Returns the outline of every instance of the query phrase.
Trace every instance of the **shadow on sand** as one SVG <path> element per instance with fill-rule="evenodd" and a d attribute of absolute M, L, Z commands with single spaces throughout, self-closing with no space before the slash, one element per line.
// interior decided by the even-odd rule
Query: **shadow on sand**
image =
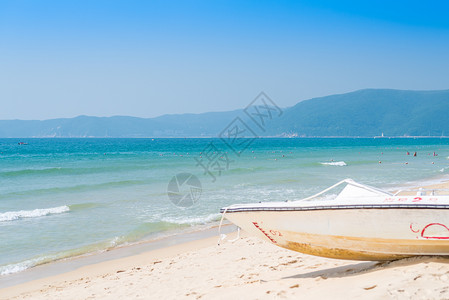
<path fill-rule="evenodd" d="M 324 269 L 306 273 L 302 273 L 300 274 L 282 278 L 282 279 L 303 278 L 315 278 L 320 277 L 324 279 L 331 278 L 341 278 L 353 276 L 382 270 L 390 268 L 401 267 L 423 263 L 435 262 L 442 263 L 449 263 L 449 257 L 445 256 L 416 256 L 414 257 L 406 258 L 398 260 L 393 261 L 377 262 L 376 261 L 370 262 L 364 262 L 332 268 Z"/>

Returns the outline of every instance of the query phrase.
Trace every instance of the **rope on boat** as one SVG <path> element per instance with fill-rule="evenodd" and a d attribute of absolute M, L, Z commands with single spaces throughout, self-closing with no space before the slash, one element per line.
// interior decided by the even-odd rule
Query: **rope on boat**
<path fill-rule="evenodd" d="M 222 234 L 221 231 L 222 224 L 226 213 L 229 207 L 226 207 L 223 212 L 220 222 L 218 231 L 219 235 L 218 246 L 220 246 L 222 241 L 224 241 L 225 240 L 227 236 L 226 234 Z M 237 227 L 237 237 L 231 240 L 228 241 L 231 242 L 231 243 L 236 241 L 240 238 L 240 234 L 241 228 L 239 227 Z"/>
<path fill-rule="evenodd" d="M 231 240 L 228 241 L 232 243 L 236 241 L 240 238 L 240 232 L 241 228 L 239 227 L 238 226 L 237 237 Z"/>
<path fill-rule="evenodd" d="M 219 235 L 218 246 L 220 246 L 221 242 L 226 238 L 226 234 L 221 234 L 221 229 L 224 218 L 227 211 L 229 207 L 229 206 L 225 208 L 222 215 L 220 222 L 218 231 Z"/>

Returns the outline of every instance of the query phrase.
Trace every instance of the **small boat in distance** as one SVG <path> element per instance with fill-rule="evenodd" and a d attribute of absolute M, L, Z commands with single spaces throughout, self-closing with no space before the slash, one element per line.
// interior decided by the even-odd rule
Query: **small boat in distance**
<path fill-rule="evenodd" d="M 281 247 L 303 253 L 330 258 L 356 260 L 392 260 L 419 255 L 449 255 L 449 195 L 438 195 L 438 190 L 429 190 L 419 189 L 412 194 L 399 191 L 394 194 L 346 179 L 315 195 L 301 200 L 288 202 L 270 202 L 251 204 L 236 204 L 221 209 L 221 214 L 229 220 L 250 234 L 261 238 Z M 326 193 L 344 185 L 340 193 L 332 199 L 322 196 Z"/>

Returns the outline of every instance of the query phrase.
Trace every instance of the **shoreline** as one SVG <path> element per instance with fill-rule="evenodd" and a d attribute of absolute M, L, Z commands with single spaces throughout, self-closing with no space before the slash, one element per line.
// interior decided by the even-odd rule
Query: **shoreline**
<path fill-rule="evenodd" d="M 392 186 L 384 187 L 380 187 L 378 188 L 384 189 L 391 192 L 403 189 L 405 190 L 407 189 L 430 188 L 438 188 L 442 185 L 448 184 L 449 180 L 449 174 L 445 174 L 443 173 L 435 176 L 430 177 L 423 179 L 419 179 L 410 181 L 406 181 L 400 184 L 396 184 Z"/>
<path fill-rule="evenodd" d="M 0 276 L 0 290 L 18 285 L 25 284 L 29 282 L 70 272 L 88 266 L 110 261 L 117 260 L 142 254 L 148 252 L 155 251 L 188 243 L 197 242 L 214 237 L 218 242 L 218 225 L 214 225 L 203 229 L 195 229 L 192 231 L 179 233 L 150 240 L 145 240 L 128 245 L 125 245 L 99 252 L 87 253 L 80 256 L 76 256 L 49 262 L 44 264 L 35 266 L 19 272 Z M 221 229 L 221 233 L 228 234 L 236 231 L 236 226 L 230 223 L 224 223 Z"/>
<path fill-rule="evenodd" d="M 143 261 L 157 264 L 162 259 L 176 255 L 182 254 L 186 251 L 194 251 L 211 245 L 219 239 L 215 237 L 207 237 L 202 239 L 198 239 L 164 247 L 162 247 L 127 256 L 114 258 L 112 259 L 83 265 L 67 271 L 58 272 L 51 274 L 42 275 L 38 278 L 31 279 L 24 282 L 5 287 L 0 288 L 0 299 L 9 299 L 12 297 L 22 298 L 22 294 L 40 290 L 46 286 L 51 287 L 54 283 L 64 281 L 74 281 L 90 277 L 101 276 L 106 273 L 122 273 L 124 269 L 134 268 L 137 261 Z M 36 272 L 39 272 L 38 267 L 36 267 Z M 51 264 L 56 266 L 57 262 Z M 47 266 L 41 266 L 43 269 Z"/>

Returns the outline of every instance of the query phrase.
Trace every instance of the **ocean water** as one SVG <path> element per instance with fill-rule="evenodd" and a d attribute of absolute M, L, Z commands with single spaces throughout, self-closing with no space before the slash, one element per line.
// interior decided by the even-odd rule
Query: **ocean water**
<path fill-rule="evenodd" d="M 387 139 L 289 139 L 267 138 L 253 140 L 238 149 L 217 139 L 0 139 L 0 274 L 4 276 L 55 260 L 101 251 L 128 244 L 210 226 L 220 220 L 219 208 L 236 203 L 294 200 L 309 196 L 345 178 L 351 178 L 362 183 L 393 190 L 402 186 L 449 179 L 449 139 Z M 200 183 L 192 194 L 180 183 L 179 195 L 192 195 L 192 206 L 176 206 L 166 192 L 174 189 L 169 184 L 177 174 L 192 174 Z"/>

